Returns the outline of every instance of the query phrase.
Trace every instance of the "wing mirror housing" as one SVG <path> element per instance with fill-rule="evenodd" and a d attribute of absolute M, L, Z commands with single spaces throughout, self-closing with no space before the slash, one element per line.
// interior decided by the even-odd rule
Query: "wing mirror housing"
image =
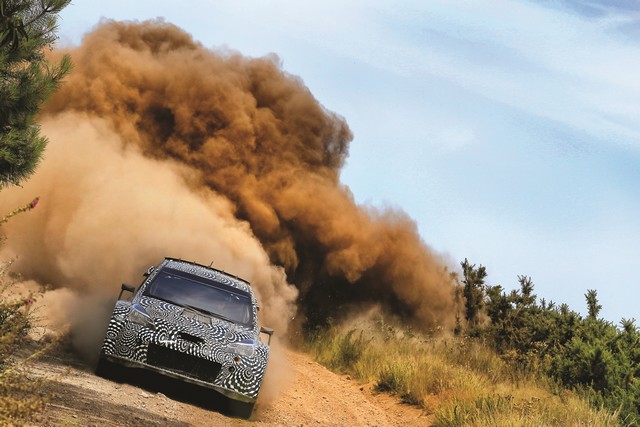
<path fill-rule="evenodd" d="M 260 333 L 264 333 L 264 334 L 268 335 L 268 345 L 270 345 L 272 336 L 274 332 L 275 331 L 271 328 L 268 328 L 263 326 L 263 327 L 260 328 Z"/>
<path fill-rule="evenodd" d="M 121 286 L 121 290 L 119 295 L 118 298 L 119 300 L 122 299 L 122 296 L 125 291 L 129 292 L 132 294 L 134 293 L 135 289 L 133 286 L 129 285 L 123 283 Z"/>

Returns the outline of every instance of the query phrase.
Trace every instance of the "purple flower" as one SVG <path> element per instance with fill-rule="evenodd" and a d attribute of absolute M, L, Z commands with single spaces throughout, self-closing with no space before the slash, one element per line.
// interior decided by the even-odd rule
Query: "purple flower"
<path fill-rule="evenodd" d="M 38 205 L 39 201 L 39 197 L 36 197 L 28 206 L 29 209 L 33 209 L 34 208 Z"/>

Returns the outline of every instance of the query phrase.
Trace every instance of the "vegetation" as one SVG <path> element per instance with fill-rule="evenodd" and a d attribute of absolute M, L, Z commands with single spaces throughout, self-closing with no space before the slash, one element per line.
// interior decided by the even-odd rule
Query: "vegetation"
<path fill-rule="evenodd" d="M 25 344 L 28 340 L 28 335 L 33 323 L 33 317 L 30 309 L 34 301 L 34 295 L 19 296 L 12 292 L 14 283 L 7 272 L 12 262 L 0 263 L 0 425 L 21 425 L 33 419 L 37 413 L 44 409 L 48 397 L 43 391 L 43 379 L 35 379 L 30 375 L 28 362 L 43 352 L 47 347 L 25 354 Z M 30 203 L 0 218 L 0 225 L 6 223 L 11 217 L 34 208 L 37 204 L 38 198 Z"/>
<path fill-rule="evenodd" d="M 10 286 L 7 276 L 7 268 L 10 264 L 6 263 L 0 267 L 0 279 L 2 290 L 0 305 L 0 425 L 21 425 L 33 419 L 46 405 L 48 396 L 43 391 L 43 379 L 34 378 L 30 375 L 28 362 L 42 352 L 37 351 L 28 356 L 17 354 L 23 350 L 27 335 L 32 325 L 32 320 L 29 309 L 33 301 L 32 296 L 23 298 L 9 299 L 6 294 Z"/>
<path fill-rule="evenodd" d="M 481 266 L 477 268 L 469 263 L 466 258 L 461 264 L 463 271 L 464 278 L 463 279 L 463 295 L 465 299 L 465 318 L 468 323 L 474 325 L 478 323 L 484 300 L 483 295 L 484 280 L 487 274 L 485 267 Z"/>
<path fill-rule="evenodd" d="M 308 336 L 307 347 L 321 363 L 337 371 L 346 372 L 364 382 L 373 382 L 378 390 L 397 394 L 403 401 L 422 407 L 433 416 L 435 424 L 443 426 L 484 425 L 640 425 L 640 333 L 633 319 L 623 319 L 618 326 L 598 317 L 601 309 L 595 290 L 587 290 L 585 296 L 588 316 L 583 317 L 565 304 L 558 305 L 536 298 L 533 280 L 527 276 L 518 276 L 519 289 L 507 293 L 500 285 L 485 285 L 486 267 L 473 265 L 466 258 L 461 264 L 463 273 L 457 294 L 464 296 L 463 324 L 458 316 L 453 337 L 426 335 L 386 324 L 379 318 L 375 327 L 370 324 L 347 329 L 336 327 L 318 330 Z"/>
<path fill-rule="evenodd" d="M 307 348 L 319 362 L 338 372 L 347 373 L 359 381 L 373 384 L 375 389 L 397 395 L 404 402 L 422 407 L 436 426 L 485 426 L 489 425 L 552 426 L 582 425 L 587 426 L 619 426 L 619 418 L 616 413 L 591 405 L 577 393 L 560 387 L 556 382 L 516 369 L 478 338 L 435 335 L 424 334 L 389 323 L 380 316 L 372 321 L 365 321 L 347 328 L 332 327 L 315 331 L 307 341 Z"/>
<path fill-rule="evenodd" d="M 586 318 L 568 308 L 566 304 L 558 306 L 552 302 L 538 301 L 533 293 L 534 285 L 529 277 L 519 276 L 520 289 L 507 293 L 499 286 L 484 287 L 484 302 L 489 319 L 486 324 L 469 330 L 470 335 L 481 337 L 506 361 L 517 370 L 548 376 L 561 385 L 577 392 L 594 404 L 619 413 L 619 417 L 625 424 L 640 425 L 640 334 L 633 319 L 622 319 L 619 327 L 598 317 L 602 306 L 598 303 L 596 290 L 588 290 L 585 295 L 588 314 Z"/>
<path fill-rule="evenodd" d="M 57 88 L 71 67 L 70 59 L 66 56 L 57 64 L 50 63 L 45 56 L 45 50 L 52 47 L 56 39 L 55 31 L 59 12 L 69 4 L 71 0 L 0 0 L 0 189 L 10 184 L 18 185 L 33 173 L 48 141 L 39 133 L 40 127 L 36 117 L 42 105 Z M 17 356 L 23 351 L 32 322 L 30 308 L 33 302 L 33 296 L 19 297 L 12 293 L 13 284 L 8 275 L 8 263 L 0 265 L 0 425 L 21 425 L 31 420 L 46 404 L 46 396 L 42 390 L 42 380 L 33 379 L 28 370 L 28 362 L 43 350 Z M 36 207 L 38 201 L 37 197 L 30 203 L 0 218 L 0 226 L 16 215 Z M 0 235 L 0 246 L 5 238 Z"/>
<path fill-rule="evenodd" d="M 46 59 L 44 49 L 52 47 L 56 38 L 55 33 L 58 14 L 71 0 L 0 0 L 0 101 L 0 170 L 0 188 L 10 184 L 17 185 L 33 173 L 43 153 L 47 140 L 39 134 L 40 126 L 36 119 L 41 105 L 57 88 L 71 67 L 70 59 L 66 56 L 57 64 L 52 64 Z"/>

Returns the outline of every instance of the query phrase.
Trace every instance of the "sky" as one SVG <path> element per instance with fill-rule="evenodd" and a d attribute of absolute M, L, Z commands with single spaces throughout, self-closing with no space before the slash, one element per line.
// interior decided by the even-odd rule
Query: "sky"
<path fill-rule="evenodd" d="M 324 107 L 346 118 L 354 136 L 341 178 L 359 204 L 402 209 L 414 219 L 425 243 L 457 265 L 464 259 L 487 267 L 487 284 L 517 289 L 519 274 L 532 277 L 537 297 L 568 304 L 570 308 L 586 315 L 585 292 L 595 288 L 602 306 L 601 316 L 616 324 L 623 318 L 640 320 L 640 276 L 635 274 L 640 265 L 640 82 L 640 3 L 620 0 L 545 1 L 457 0 L 400 1 L 382 0 L 327 0 L 319 3 L 288 0 L 170 1 L 76 0 L 60 14 L 59 44 L 74 45 L 102 19 L 131 20 L 163 19 L 182 28 L 209 49 L 231 49 L 254 58 L 276 53 L 286 72 L 299 76 Z"/>

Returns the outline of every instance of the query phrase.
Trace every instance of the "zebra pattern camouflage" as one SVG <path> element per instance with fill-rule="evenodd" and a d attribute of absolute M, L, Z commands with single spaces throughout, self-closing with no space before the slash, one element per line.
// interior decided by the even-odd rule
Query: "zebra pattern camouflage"
<path fill-rule="evenodd" d="M 269 346 L 258 339 L 257 302 L 249 283 L 220 271 L 194 263 L 167 258 L 149 275 L 135 293 L 131 301 L 120 300 L 116 302 L 107 330 L 101 352 L 101 358 L 123 365 L 149 369 L 214 389 L 232 399 L 250 403 L 255 402 L 260 390 L 269 357 Z M 170 268 L 217 281 L 247 292 L 251 297 L 253 318 L 249 327 L 234 323 L 198 312 L 151 297 L 143 295 L 145 289 L 165 266 Z M 252 355 L 242 354 L 232 348 L 235 343 L 251 344 L 253 348 Z M 151 318 L 147 323 L 131 318 L 131 312 L 141 308 Z"/>

